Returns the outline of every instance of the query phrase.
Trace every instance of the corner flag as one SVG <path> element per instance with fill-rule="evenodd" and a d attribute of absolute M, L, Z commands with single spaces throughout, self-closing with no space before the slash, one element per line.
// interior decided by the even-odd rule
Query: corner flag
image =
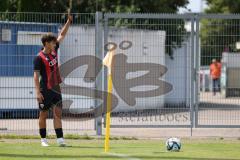
<path fill-rule="evenodd" d="M 112 78 L 111 74 L 113 70 L 113 59 L 115 52 L 115 50 L 111 50 L 113 51 L 108 51 L 106 55 L 103 60 L 103 65 L 107 66 L 108 68 L 108 83 L 107 81 L 108 87 L 108 93 L 111 93 L 107 95 L 107 106 L 106 119 L 106 123 L 105 140 L 105 152 L 108 152 L 109 150 L 109 146 L 110 130 L 110 126 L 111 114 L 112 102 L 111 97 L 112 99 L 111 95 L 112 91 Z"/>

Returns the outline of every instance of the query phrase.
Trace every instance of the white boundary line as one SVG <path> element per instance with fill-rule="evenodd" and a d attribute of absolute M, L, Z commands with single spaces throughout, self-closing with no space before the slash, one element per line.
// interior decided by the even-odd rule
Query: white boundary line
<path fill-rule="evenodd" d="M 115 156 L 123 159 L 132 160 L 140 160 L 142 159 L 132 157 L 128 155 L 124 154 L 112 153 L 106 153 L 109 155 Z"/>

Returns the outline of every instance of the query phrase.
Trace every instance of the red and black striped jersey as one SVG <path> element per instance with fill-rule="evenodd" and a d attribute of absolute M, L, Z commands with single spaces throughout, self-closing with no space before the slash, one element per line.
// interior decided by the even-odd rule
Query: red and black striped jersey
<path fill-rule="evenodd" d="M 40 51 L 34 60 L 34 71 L 39 71 L 40 73 L 40 89 L 42 90 L 51 89 L 55 86 L 60 84 L 61 83 L 61 79 L 58 64 L 58 57 L 57 52 L 53 51 L 49 54 L 46 54 L 42 51 Z"/>

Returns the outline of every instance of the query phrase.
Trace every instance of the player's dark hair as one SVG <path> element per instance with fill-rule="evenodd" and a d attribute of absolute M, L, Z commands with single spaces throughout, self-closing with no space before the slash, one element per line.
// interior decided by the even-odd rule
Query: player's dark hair
<path fill-rule="evenodd" d="M 46 42 L 51 43 L 49 42 L 55 41 L 56 43 L 57 39 L 52 33 L 48 33 L 48 34 L 43 35 L 41 39 L 43 45 L 44 47 Z"/>

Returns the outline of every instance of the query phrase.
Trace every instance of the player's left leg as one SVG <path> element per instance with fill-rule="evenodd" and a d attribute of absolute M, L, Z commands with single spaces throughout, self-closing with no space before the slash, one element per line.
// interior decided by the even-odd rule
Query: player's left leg
<path fill-rule="evenodd" d="M 52 101 L 51 99 L 53 114 L 53 119 L 54 127 L 56 134 L 57 138 L 57 142 L 59 145 L 60 146 L 66 146 L 65 142 L 64 141 L 63 135 L 62 122 L 62 99 L 61 90 L 59 85 L 58 85 L 54 87 L 54 88 L 51 92 Z"/>
<path fill-rule="evenodd" d="M 64 141 L 63 135 L 62 122 L 62 110 L 61 106 L 55 105 L 53 108 L 53 115 L 54 121 L 53 119 L 54 125 L 54 126 L 57 138 L 57 142 L 60 146 L 64 146 L 66 145 Z"/>
<path fill-rule="evenodd" d="M 56 86 L 55 91 L 52 92 L 52 97 L 53 97 L 52 101 L 53 107 L 53 119 L 54 119 L 53 121 L 56 134 L 57 138 L 57 142 L 59 145 L 60 146 L 66 146 L 65 142 L 64 141 L 63 135 L 62 122 L 62 97 L 61 93 L 60 88 L 59 86 Z"/>

